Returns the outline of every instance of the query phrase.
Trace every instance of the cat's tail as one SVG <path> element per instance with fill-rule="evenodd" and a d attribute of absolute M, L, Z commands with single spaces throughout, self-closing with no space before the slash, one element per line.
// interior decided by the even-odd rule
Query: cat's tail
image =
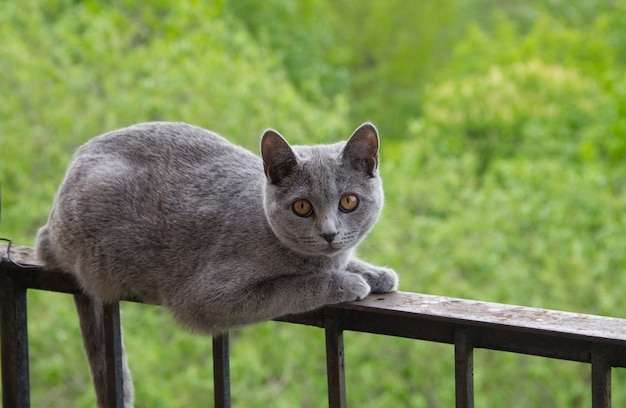
<path fill-rule="evenodd" d="M 105 343 L 103 307 L 103 301 L 84 294 L 74 296 L 75 305 L 78 313 L 84 348 L 88 359 L 92 378 L 96 394 L 97 402 L 99 408 L 107 408 L 107 369 L 105 355 Z M 123 377 L 124 407 L 129 408 L 133 407 L 133 386 L 124 348 L 122 344 Z"/>

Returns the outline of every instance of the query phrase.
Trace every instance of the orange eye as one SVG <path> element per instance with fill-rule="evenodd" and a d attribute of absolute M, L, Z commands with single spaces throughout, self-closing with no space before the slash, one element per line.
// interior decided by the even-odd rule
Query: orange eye
<path fill-rule="evenodd" d="M 309 217 L 313 212 L 313 207 L 311 203 L 307 200 L 305 199 L 298 199 L 293 203 L 292 207 L 295 214 L 301 217 Z"/>
<path fill-rule="evenodd" d="M 339 204 L 340 209 L 344 212 L 348 213 L 353 211 L 357 208 L 358 204 L 358 198 L 354 195 L 350 194 L 346 194 L 341 197 Z"/>

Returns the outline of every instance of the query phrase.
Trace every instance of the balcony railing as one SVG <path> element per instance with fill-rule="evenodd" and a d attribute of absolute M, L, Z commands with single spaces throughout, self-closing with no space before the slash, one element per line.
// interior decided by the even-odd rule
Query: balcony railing
<path fill-rule="evenodd" d="M 590 364 L 592 407 L 611 407 L 611 367 L 626 367 L 626 319 L 613 318 L 403 292 L 384 295 L 373 295 L 362 301 L 328 306 L 307 314 L 286 316 L 276 320 L 292 323 L 316 326 L 325 329 L 329 407 L 345 407 L 347 401 L 345 384 L 343 331 L 354 331 L 408 338 L 454 345 L 456 407 L 474 407 L 473 366 L 473 349 L 478 348 L 503 351 L 581 362 Z M 80 289 L 71 275 L 61 271 L 46 270 L 34 259 L 32 248 L 14 247 L 7 258 L 7 246 L 0 246 L 0 294 L 2 349 L 2 391 L 4 407 L 29 407 L 29 375 L 26 294 L 28 289 L 80 294 Z M 104 305 L 107 366 L 115 369 L 108 370 L 108 407 L 123 407 L 120 352 L 121 342 L 118 304 Z M 230 388 L 228 334 L 213 337 L 214 400 L 216 407 L 230 407 Z"/>

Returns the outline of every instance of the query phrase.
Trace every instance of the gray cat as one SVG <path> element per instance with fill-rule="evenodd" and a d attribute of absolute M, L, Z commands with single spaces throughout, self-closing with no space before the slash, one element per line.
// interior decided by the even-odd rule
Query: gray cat
<path fill-rule="evenodd" d="M 194 330 L 213 333 L 285 315 L 309 311 L 327 304 L 359 300 L 373 293 L 396 291 L 399 279 L 393 270 L 368 264 L 354 257 L 354 249 L 376 223 L 383 205 L 383 191 L 378 169 L 379 134 L 369 122 L 359 126 L 348 141 L 330 145 L 292 146 L 275 130 L 266 130 L 261 139 L 261 158 L 209 131 L 182 123 L 145 123 L 107 133 L 88 142 L 77 151 L 58 192 L 47 224 L 39 230 L 36 246 L 38 256 L 48 267 L 73 272 L 86 294 L 75 298 L 99 403 L 103 407 L 104 373 L 101 358 L 102 338 L 100 304 L 130 297 L 166 306 L 180 323 Z M 132 385 L 125 365 L 125 404 L 132 407 Z"/>

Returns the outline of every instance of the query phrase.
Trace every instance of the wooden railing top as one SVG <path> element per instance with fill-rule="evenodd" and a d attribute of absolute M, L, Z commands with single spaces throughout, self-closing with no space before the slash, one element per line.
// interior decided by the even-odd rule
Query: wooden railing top
<path fill-rule="evenodd" d="M 523 331 L 530 330 L 548 332 L 558 332 L 563 335 L 568 335 L 593 338 L 603 338 L 608 342 L 626 342 L 626 319 L 550 310 L 545 309 L 479 301 L 412 293 L 400 292 L 384 296 L 372 296 L 360 302 L 353 303 L 350 307 L 376 309 L 384 310 L 395 313 L 406 313 L 432 316 L 433 318 L 452 319 L 462 322 L 473 322 L 477 325 L 492 326 L 508 326 Z"/>
<path fill-rule="evenodd" d="M 612 344 L 626 347 L 626 319 L 544 309 L 407 292 L 398 292 L 384 295 L 372 295 L 362 301 L 328 306 L 320 310 L 297 316 L 287 316 L 276 319 L 296 323 L 324 327 L 324 314 L 333 313 L 343 314 L 342 325 L 344 329 L 392 335 L 429 340 L 427 335 L 421 332 L 418 321 L 443 322 L 448 326 L 452 325 L 473 327 L 475 331 L 482 329 L 510 333 L 528 333 L 543 334 L 558 339 L 574 339 L 580 341 L 588 340 L 608 345 Z M 1 263 L 13 276 L 21 281 L 25 287 L 30 288 L 70 293 L 78 293 L 80 289 L 70 273 L 46 270 L 36 258 L 32 247 L 13 246 L 11 250 L 11 262 L 7 257 L 7 245 L 0 244 Z M 399 320 L 407 326 L 401 327 L 386 327 Z M 454 343 L 451 336 L 446 342 Z M 437 342 L 443 339 L 432 339 Z"/>

